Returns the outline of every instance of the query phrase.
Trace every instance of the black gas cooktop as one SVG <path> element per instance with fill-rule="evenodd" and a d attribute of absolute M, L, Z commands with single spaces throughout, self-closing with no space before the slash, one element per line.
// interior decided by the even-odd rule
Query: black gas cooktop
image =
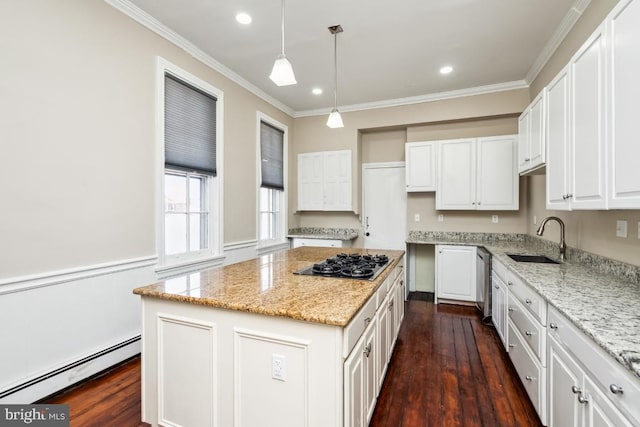
<path fill-rule="evenodd" d="M 373 280 L 384 270 L 391 260 L 385 255 L 337 254 L 335 257 L 329 258 L 304 269 L 298 271 L 293 274 L 306 275 L 311 275 L 320 277 L 343 278 L 369 280 Z"/>

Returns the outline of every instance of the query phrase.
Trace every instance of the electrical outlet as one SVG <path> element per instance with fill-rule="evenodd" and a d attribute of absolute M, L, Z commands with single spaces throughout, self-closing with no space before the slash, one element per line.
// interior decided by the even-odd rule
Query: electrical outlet
<path fill-rule="evenodd" d="M 414 220 L 416 223 L 420 222 L 421 218 L 420 214 L 416 213 L 414 216 Z"/>
<path fill-rule="evenodd" d="M 537 225 L 537 217 L 535 214 L 533 217 L 533 225 Z"/>
<path fill-rule="evenodd" d="M 492 215 L 492 223 L 498 223 L 499 221 L 499 216 L 497 215 Z"/>
<path fill-rule="evenodd" d="M 438 221 L 440 222 L 444 222 L 444 215 L 440 214 L 438 216 Z"/>
<path fill-rule="evenodd" d="M 278 380 L 282 381 L 286 381 L 286 358 L 282 355 L 272 354 L 272 378 Z"/>
<path fill-rule="evenodd" d="M 617 220 L 616 227 L 616 236 L 619 237 L 626 238 L 627 236 L 627 221 L 625 220 Z"/>

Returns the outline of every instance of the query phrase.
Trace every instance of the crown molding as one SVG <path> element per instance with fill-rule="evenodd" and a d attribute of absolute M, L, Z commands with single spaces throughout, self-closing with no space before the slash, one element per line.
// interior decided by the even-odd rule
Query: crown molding
<path fill-rule="evenodd" d="M 574 3 L 565 16 L 558 27 L 534 62 L 525 78 L 526 84 L 531 84 L 537 77 L 546 64 L 578 20 L 592 0 L 574 0 Z"/>
<path fill-rule="evenodd" d="M 208 66 L 222 75 L 293 118 L 296 112 L 293 109 L 269 95 L 227 67 L 222 64 L 190 42 L 132 3 L 127 0 L 103 0 L 108 4 L 129 17 L 185 51 L 199 61 Z"/>
<path fill-rule="evenodd" d="M 517 81 L 481 86 L 463 89 L 409 97 L 377 101 L 366 103 L 339 106 L 340 113 L 392 107 L 416 104 L 457 98 L 469 96 L 486 94 L 511 90 L 528 88 L 530 86 L 523 80 L 517 80 Z M 315 116 L 328 114 L 331 108 L 313 110 L 299 111 L 295 113 L 294 118 Z"/>

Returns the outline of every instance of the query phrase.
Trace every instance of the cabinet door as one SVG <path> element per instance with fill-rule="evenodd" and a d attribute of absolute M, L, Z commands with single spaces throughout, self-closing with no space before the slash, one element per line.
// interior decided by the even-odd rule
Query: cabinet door
<path fill-rule="evenodd" d="M 517 147 L 515 135 L 506 136 L 478 138 L 476 143 L 477 151 L 477 178 L 476 205 L 478 210 L 517 210 L 519 205 L 519 177 L 516 166 Z"/>
<path fill-rule="evenodd" d="M 395 286 L 390 289 L 388 298 L 389 302 L 387 308 L 389 312 L 387 316 L 388 328 L 388 346 L 387 359 L 390 360 L 397 336 L 396 334 L 397 316 L 396 309 L 397 299 L 396 288 Z"/>
<path fill-rule="evenodd" d="M 531 105 L 529 131 L 529 156 L 530 160 L 529 165 L 529 169 L 535 169 L 545 164 L 545 138 L 544 129 L 545 125 L 544 116 L 544 103 L 545 91 L 543 90 L 534 100 Z"/>
<path fill-rule="evenodd" d="M 363 353 L 364 343 L 362 339 L 354 348 L 344 364 L 344 416 L 345 426 L 360 427 L 365 426 L 364 399 L 364 362 Z"/>
<path fill-rule="evenodd" d="M 465 301 L 476 301 L 476 261 L 477 255 L 475 246 L 456 246 L 436 245 L 436 299 L 447 299 Z"/>
<path fill-rule="evenodd" d="M 530 110 L 527 108 L 521 115 L 519 118 L 518 127 L 518 172 L 521 173 L 529 169 L 530 161 L 529 147 L 530 145 L 529 138 L 530 140 Z"/>
<path fill-rule="evenodd" d="M 572 173 L 571 168 L 570 109 L 570 90 L 569 67 L 565 67 L 547 87 L 546 130 L 546 147 L 547 151 L 546 172 L 547 199 L 546 203 L 547 209 L 562 210 L 570 210 L 570 193 Z"/>
<path fill-rule="evenodd" d="M 403 318 L 404 318 L 404 310 L 405 292 L 404 279 L 402 276 L 398 278 L 396 289 L 396 301 L 395 306 L 396 324 L 396 328 L 394 332 L 395 338 L 397 339 Z"/>
<path fill-rule="evenodd" d="M 436 197 L 436 210 L 476 210 L 476 160 L 475 139 L 460 139 L 454 140 L 440 141 L 438 149 L 438 173 Z"/>
<path fill-rule="evenodd" d="M 505 284 L 494 271 L 492 275 L 492 283 L 493 287 L 492 294 L 492 321 L 501 340 L 504 346 L 506 351 L 508 351 L 506 327 L 507 321 L 507 289 Z"/>
<path fill-rule="evenodd" d="M 322 153 L 304 153 L 298 155 L 298 210 L 323 210 L 323 158 Z"/>
<path fill-rule="evenodd" d="M 587 41 L 570 61 L 572 86 L 572 117 L 571 124 L 573 171 L 571 209 L 606 209 L 605 152 L 605 107 L 604 86 L 605 58 L 604 29 L 602 25 Z"/>
<path fill-rule="evenodd" d="M 351 150 L 349 150 L 323 152 L 323 179 L 324 183 L 323 192 L 323 210 L 336 211 L 345 211 L 352 210 L 351 166 Z"/>
<path fill-rule="evenodd" d="M 549 403 L 549 427 L 578 427 L 582 425 L 582 406 L 578 400 L 578 394 L 573 391 L 583 388 L 582 381 L 583 373 L 571 356 L 567 354 L 557 342 L 549 335 L 548 359 L 549 391 L 548 401 Z"/>
<path fill-rule="evenodd" d="M 640 208 L 640 179 L 638 179 L 638 160 L 640 156 L 640 145 L 638 141 L 638 101 L 640 97 L 640 85 L 637 80 L 640 73 L 640 24 L 640 0 L 620 0 L 609 17 L 609 67 L 608 80 L 610 85 L 608 93 L 609 107 L 608 127 L 609 131 L 609 208 Z"/>
<path fill-rule="evenodd" d="M 364 395 L 363 402 L 366 419 L 365 425 L 368 425 L 374 411 L 378 393 L 377 368 L 376 366 L 377 350 L 376 346 L 377 342 L 377 323 L 374 319 L 364 333 L 364 344 L 362 356 L 363 360 L 363 379 Z"/>
<path fill-rule="evenodd" d="M 436 148 L 437 146 L 435 142 L 413 142 L 405 144 L 406 182 L 406 188 L 408 192 L 417 192 L 422 191 L 424 192 L 436 190 Z"/>
<path fill-rule="evenodd" d="M 377 372 L 376 376 L 378 383 L 378 390 L 382 385 L 386 372 L 389 353 L 389 347 L 388 318 L 389 312 L 387 308 L 388 298 L 385 298 L 383 302 L 380 306 L 377 313 L 377 357 L 375 362 L 377 366 Z"/>

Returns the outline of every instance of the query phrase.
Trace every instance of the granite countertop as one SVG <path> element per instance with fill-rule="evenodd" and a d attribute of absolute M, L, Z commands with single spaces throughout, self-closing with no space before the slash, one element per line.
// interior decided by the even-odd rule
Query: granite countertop
<path fill-rule="evenodd" d="M 404 251 L 383 250 L 371 250 L 350 248 L 349 253 L 370 254 L 385 253 L 392 260 L 384 270 L 374 281 L 342 278 L 328 278 L 292 274 L 315 263 L 336 255 L 340 251 L 333 248 L 303 247 L 266 255 L 244 262 L 198 272 L 135 289 L 134 293 L 143 296 L 274 316 L 289 317 L 293 319 L 330 325 L 345 326 L 383 282 L 404 255 Z"/>
<path fill-rule="evenodd" d="M 329 228 L 306 227 L 300 228 L 290 229 L 287 238 L 300 238 L 317 239 L 340 240 L 348 241 L 349 240 L 353 240 L 357 238 L 359 234 L 357 229 Z"/>
<path fill-rule="evenodd" d="M 618 271 L 623 268 L 613 263 L 609 272 L 601 271 L 600 263 L 585 264 L 573 259 L 579 256 L 568 251 L 568 261 L 561 264 L 519 263 L 508 257 L 506 253 L 533 254 L 544 254 L 557 259 L 557 253 L 549 253 L 544 244 L 535 239 L 520 238 L 510 241 L 507 234 L 494 239 L 476 235 L 461 239 L 458 235 L 450 237 L 443 235 L 415 234 L 408 239 L 406 243 L 427 244 L 447 244 L 483 246 L 496 258 L 522 279 L 596 343 L 637 377 L 640 377 L 640 284 L 628 278 L 637 278 L 637 273 L 638 267 L 626 265 L 630 271 L 637 270 L 631 273 Z M 551 243 L 555 248 L 559 245 Z"/>

